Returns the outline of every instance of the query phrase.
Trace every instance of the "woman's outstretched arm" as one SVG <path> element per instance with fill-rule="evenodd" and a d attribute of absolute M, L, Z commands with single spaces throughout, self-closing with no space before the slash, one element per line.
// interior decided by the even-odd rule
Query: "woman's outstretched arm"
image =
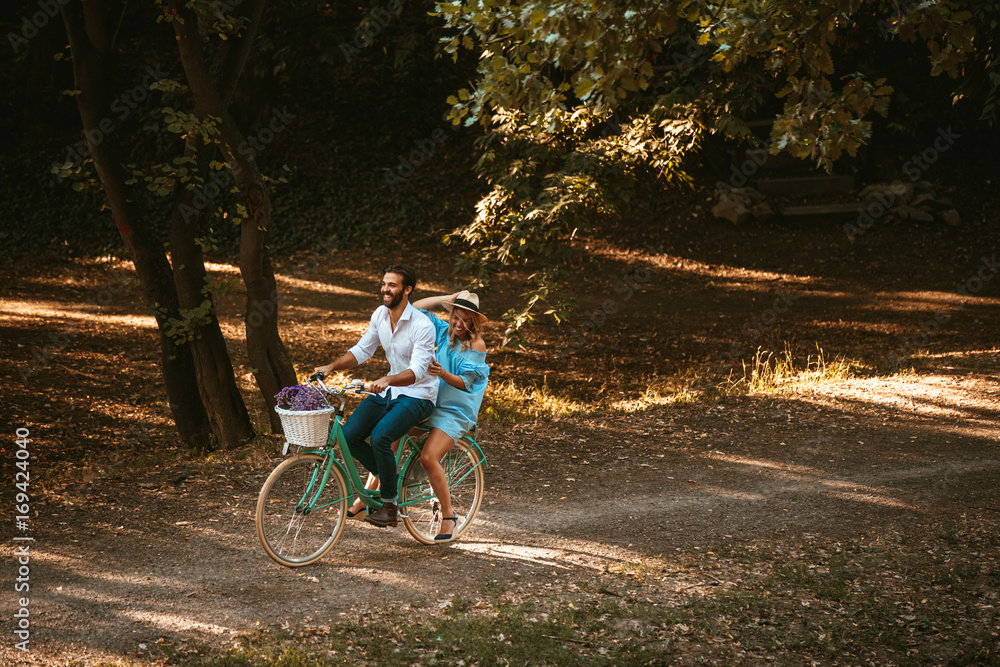
<path fill-rule="evenodd" d="M 431 310 L 437 308 L 441 308 L 442 304 L 446 302 L 453 302 L 457 297 L 459 293 L 453 293 L 455 294 L 426 297 L 418 300 L 412 303 L 413 306 L 419 309 L 426 310 Z"/>

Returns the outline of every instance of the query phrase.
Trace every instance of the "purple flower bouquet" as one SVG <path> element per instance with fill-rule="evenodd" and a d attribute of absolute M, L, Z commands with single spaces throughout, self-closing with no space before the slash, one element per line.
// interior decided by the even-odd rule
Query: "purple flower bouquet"
<path fill-rule="evenodd" d="M 336 409 L 331 407 L 320 390 L 311 386 L 296 385 L 282 389 L 275 397 L 276 401 L 275 411 L 279 416 L 287 443 L 284 451 L 287 451 L 287 444 L 291 444 L 305 447 L 318 448 L 325 446 L 329 435 L 330 421 Z"/>
<path fill-rule="evenodd" d="M 275 396 L 277 407 L 291 411 L 310 411 L 326 409 L 330 407 L 321 391 L 313 386 L 296 385 L 284 388 Z"/>

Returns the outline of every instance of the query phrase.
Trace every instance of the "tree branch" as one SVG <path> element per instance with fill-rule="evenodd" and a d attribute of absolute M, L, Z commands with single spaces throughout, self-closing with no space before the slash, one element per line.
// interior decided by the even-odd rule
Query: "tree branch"
<path fill-rule="evenodd" d="M 239 16 L 249 20 L 248 27 L 235 37 L 229 39 L 220 59 L 213 67 L 219 93 L 224 104 L 229 104 L 235 91 L 237 83 L 244 69 L 266 4 L 266 0 L 252 0 L 243 7 L 244 11 Z"/>

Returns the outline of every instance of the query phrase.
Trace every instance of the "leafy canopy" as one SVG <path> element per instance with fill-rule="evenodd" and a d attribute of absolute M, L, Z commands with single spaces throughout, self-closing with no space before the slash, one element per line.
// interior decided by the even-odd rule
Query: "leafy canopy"
<path fill-rule="evenodd" d="M 973 47 L 974 30 L 968 13 L 945 1 L 923 0 L 903 12 L 895 2 L 838 0 L 734 2 L 623 0 L 471 0 L 436 4 L 436 12 L 449 28 L 442 47 L 456 61 L 465 50 L 478 55 L 477 79 L 449 99 L 451 122 L 484 128 L 478 170 L 491 189 L 479 202 L 475 219 L 453 233 L 474 248 L 460 260 L 459 268 L 475 269 L 481 287 L 500 266 L 542 258 L 523 307 L 508 312 L 506 343 L 519 343 L 518 331 L 542 307 L 559 321 L 572 309 L 573 298 L 558 287 L 568 256 L 567 242 L 596 215 L 615 213 L 628 200 L 636 179 L 645 174 L 682 184 L 691 181 L 684 164 L 710 134 L 743 141 L 750 137 L 744 119 L 779 98 L 782 105 L 773 122 L 770 152 L 787 151 L 827 169 L 846 152 L 852 156 L 871 137 L 871 113 L 887 114 L 893 89 L 878 70 L 857 57 L 872 39 L 925 43 L 931 72 L 954 76 Z"/>

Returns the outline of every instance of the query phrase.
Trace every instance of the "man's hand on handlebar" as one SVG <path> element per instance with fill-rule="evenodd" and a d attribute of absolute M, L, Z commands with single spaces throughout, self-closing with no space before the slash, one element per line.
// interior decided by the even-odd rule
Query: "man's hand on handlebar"
<path fill-rule="evenodd" d="M 334 363 L 333 365 L 332 363 L 327 365 L 314 368 L 314 374 L 321 374 L 324 376 L 328 375 L 332 372 Z"/>
<path fill-rule="evenodd" d="M 379 394 L 387 389 L 390 385 L 388 376 L 384 376 L 369 383 L 367 389 L 372 393 Z"/>

